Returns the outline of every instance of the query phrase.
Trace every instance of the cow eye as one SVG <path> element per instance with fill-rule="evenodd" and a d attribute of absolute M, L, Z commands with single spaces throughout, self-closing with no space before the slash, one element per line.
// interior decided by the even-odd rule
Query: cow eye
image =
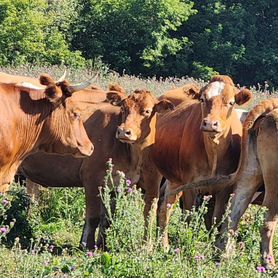
<path fill-rule="evenodd" d="M 142 111 L 144 115 L 149 116 L 151 115 L 152 109 L 145 109 Z"/>
<path fill-rule="evenodd" d="M 76 119 L 80 119 L 81 116 L 79 112 L 73 112 L 73 117 Z"/>

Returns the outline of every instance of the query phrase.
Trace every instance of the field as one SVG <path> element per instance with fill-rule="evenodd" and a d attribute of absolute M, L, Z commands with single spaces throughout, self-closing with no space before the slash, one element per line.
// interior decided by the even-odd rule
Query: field
<path fill-rule="evenodd" d="M 161 245 L 159 231 L 156 230 L 155 215 L 151 213 L 147 240 L 143 240 L 143 201 L 141 191 L 135 188 L 128 189 L 128 185 L 123 178 L 120 184 L 114 184 L 113 188 L 107 188 L 102 197 L 107 209 L 109 210 L 112 191 L 117 188 L 115 195 L 116 203 L 116 210 L 110 217 L 111 226 L 108 232 L 108 251 L 97 250 L 93 252 L 82 251 L 77 248 L 82 230 L 84 215 L 84 193 L 82 189 L 52 189 L 42 191 L 39 201 L 31 201 L 26 194 L 26 189 L 18 184 L 13 185 L 9 194 L 0 196 L 0 277 L 278 277 L 278 270 L 265 270 L 260 263 L 260 236 L 259 231 L 263 221 L 264 208 L 257 206 L 250 207 L 242 219 L 237 237 L 237 242 L 231 255 L 227 257 L 223 254 L 219 254 L 214 247 L 216 232 L 216 226 L 211 230 L 209 236 L 204 226 L 203 217 L 206 210 L 206 202 L 197 210 L 182 215 L 180 208 L 176 208 L 169 227 L 169 234 L 171 246 L 169 252 L 164 252 Z M 100 64 L 98 71 L 99 75 L 95 84 L 106 89 L 110 83 L 119 83 L 129 92 L 138 88 L 146 88 L 158 95 L 175 86 L 179 86 L 192 81 L 203 85 L 205 81 L 186 78 L 179 79 L 171 78 L 165 80 L 143 79 L 128 75 L 120 76 Z M 36 76 L 44 72 L 50 73 L 55 77 L 62 75 L 63 69 L 57 67 L 47 68 L 35 68 L 0 68 L 0 71 L 32 76 Z M 269 91 L 267 86 L 258 86 L 251 88 L 255 96 L 247 108 L 252 106 L 260 100 L 272 96 L 277 96 L 277 92 Z M 75 71 L 70 69 L 68 79 L 75 82 L 81 81 L 93 74 L 92 69 Z M 274 250 L 277 261 L 278 247 L 277 236 L 274 242 Z M 189 225 L 185 219 L 190 216 L 192 220 Z"/>

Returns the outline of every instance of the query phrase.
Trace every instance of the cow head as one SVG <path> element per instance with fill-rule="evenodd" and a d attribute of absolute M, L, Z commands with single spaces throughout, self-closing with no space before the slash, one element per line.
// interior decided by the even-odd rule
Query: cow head
<path fill-rule="evenodd" d="M 149 91 L 141 90 L 135 90 L 132 94 L 128 96 L 121 92 L 111 92 L 107 93 L 107 100 L 114 105 L 121 106 L 121 122 L 117 129 L 116 134 L 116 138 L 123 142 L 129 143 L 142 142 L 150 134 L 152 126 L 152 121 L 155 117 L 154 116 L 158 113 L 173 109 L 174 105 L 170 101 L 166 100 L 158 101 Z"/>
<path fill-rule="evenodd" d="M 202 131 L 206 132 L 210 132 L 212 136 L 216 134 L 220 135 L 230 130 L 231 123 L 232 119 L 231 114 L 236 104 L 241 105 L 249 101 L 253 94 L 248 89 L 244 89 L 240 90 L 235 86 L 231 78 L 227 76 L 219 75 L 214 77 L 213 77 L 209 83 L 201 89 L 200 93 L 199 98 L 202 104 L 202 118 L 201 127 Z"/>
<path fill-rule="evenodd" d="M 48 123 L 46 132 L 55 140 L 51 146 L 46 146 L 41 147 L 46 151 L 58 153 L 70 153 L 77 157 L 88 156 L 92 154 L 93 150 L 93 145 L 88 137 L 81 119 L 79 106 L 77 101 L 75 101 L 71 98 L 72 94 L 81 90 L 89 86 L 90 82 L 87 81 L 83 83 L 75 85 L 70 85 L 67 81 L 63 80 L 56 82 L 48 75 L 45 74 L 40 76 L 40 83 L 46 86 L 45 94 L 52 108 L 51 110 L 51 114 L 47 122 Z"/>

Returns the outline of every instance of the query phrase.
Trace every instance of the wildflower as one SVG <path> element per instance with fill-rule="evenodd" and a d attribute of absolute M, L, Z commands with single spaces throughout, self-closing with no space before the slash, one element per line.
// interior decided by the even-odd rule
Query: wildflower
<path fill-rule="evenodd" d="M 181 251 L 180 248 L 177 248 L 173 251 L 177 254 L 180 254 Z"/>
<path fill-rule="evenodd" d="M 92 251 L 88 251 L 87 254 L 88 257 L 92 257 L 94 255 Z"/>
<path fill-rule="evenodd" d="M 97 251 L 98 250 L 98 246 L 96 245 L 94 245 L 94 250 Z"/>
<path fill-rule="evenodd" d="M 266 271 L 265 267 L 261 266 L 258 266 L 257 268 L 257 272 L 262 273 L 266 273 Z"/>
<path fill-rule="evenodd" d="M 1 226 L 0 231 L 2 234 L 6 234 L 7 232 L 7 228 L 6 227 L 2 227 Z"/>
<path fill-rule="evenodd" d="M 116 190 L 119 194 L 121 192 L 121 188 L 119 187 L 118 186 Z"/>
<path fill-rule="evenodd" d="M 272 261 L 272 256 L 270 255 L 269 254 L 266 258 L 266 260 L 271 261 Z"/>
<path fill-rule="evenodd" d="M 215 265 L 216 267 L 220 267 L 221 265 L 221 263 L 220 262 L 216 262 Z"/>
<path fill-rule="evenodd" d="M 131 194 L 133 192 L 132 188 L 129 187 L 127 190 L 127 192 Z"/>
<path fill-rule="evenodd" d="M 240 243 L 239 241 L 239 248 L 240 250 L 244 250 L 245 248 L 245 243 L 241 241 Z"/>
<path fill-rule="evenodd" d="M 204 255 L 197 255 L 196 257 L 195 255 L 195 260 L 198 261 L 204 260 L 205 256 L 204 258 Z"/>
<path fill-rule="evenodd" d="M 3 205 L 6 206 L 10 203 L 9 202 L 7 199 L 4 199 L 2 202 Z"/>
<path fill-rule="evenodd" d="M 212 195 L 207 195 L 203 197 L 204 202 L 205 201 L 209 201 L 212 197 Z"/>
<path fill-rule="evenodd" d="M 126 181 L 127 186 L 130 186 L 132 182 L 130 181 L 132 180 L 128 179 Z"/>
<path fill-rule="evenodd" d="M 168 203 L 167 202 L 167 207 L 169 210 L 172 206 L 172 204 Z"/>
<path fill-rule="evenodd" d="M 50 245 L 48 249 L 50 253 L 52 253 L 54 249 L 54 246 L 52 245 Z"/>

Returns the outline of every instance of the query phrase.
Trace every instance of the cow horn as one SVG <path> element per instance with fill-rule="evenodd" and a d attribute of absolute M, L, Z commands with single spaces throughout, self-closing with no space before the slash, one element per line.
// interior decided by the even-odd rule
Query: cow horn
<path fill-rule="evenodd" d="M 69 88 L 72 93 L 86 88 L 92 84 L 96 79 L 98 75 L 97 73 L 96 75 L 91 78 L 90 79 L 78 84 L 76 84 L 69 86 Z"/>
<path fill-rule="evenodd" d="M 56 81 L 56 83 L 61 82 L 65 80 L 67 74 L 67 70 L 65 70 L 63 75 Z"/>

